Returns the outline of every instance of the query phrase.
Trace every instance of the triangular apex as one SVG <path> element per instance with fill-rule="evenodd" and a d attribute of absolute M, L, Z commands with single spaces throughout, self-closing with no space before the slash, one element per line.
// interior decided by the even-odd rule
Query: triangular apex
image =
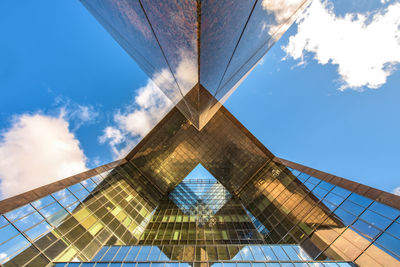
<path fill-rule="evenodd" d="M 211 93 L 200 84 L 199 83 L 194 86 L 176 106 L 189 121 L 200 131 L 208 122 L 218 110 L 222 105 Z"/>
<path fill-rule="evenodd" d="M 193 216 L 197 225 L 202 226 L 207 223 L 210 224 L 214 223 L 214 215 L 233 197 L 224 186 L 220 183 L 200 164 L 198 164 L 181 183 L 177 185 L 173 191 L 169 194 L 169 198 L 179 207 L 184 214 Z"/>
<path fill-rule="evenodd" d="M 266 148 L 222 106 L 210 120 L 208 124 L 199 131 L 175 108 L 171 110 L 161 122 L 127 155 L 126 160 L 135 166 L 162 194 L 166 195 L 170 192 L 200 163 L 206 169 L 224 186 L 234 195 L 238 193 L 250 178 L 261 168 L 275 156 Z"/>

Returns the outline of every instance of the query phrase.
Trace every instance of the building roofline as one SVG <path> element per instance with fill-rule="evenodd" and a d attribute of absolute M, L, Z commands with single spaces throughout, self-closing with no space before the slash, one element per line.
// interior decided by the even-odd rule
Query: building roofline
<path fill-rule="evenodd" d="M 394 208 L 400 210 L 400 196 L 399 196 L 362 184 L 337 176 L 321 171 L 287 160 L 281 158 L 275 157 L 272 161 L 286 165 L 286 166 L 297 170 L 317 178 L 341 187 L 348 190 L 358 194 Z"/>
<path fill-rule="evenodd" d="M 0 215 L 10 211 L 40 199 L 51 194 L 87 179 L 94 176 L 114 168 L 126 162 L 125 158 L 115 161 L 95 168 L 60 180 L 37 188 L 15 196 L 0 201 Z"/>

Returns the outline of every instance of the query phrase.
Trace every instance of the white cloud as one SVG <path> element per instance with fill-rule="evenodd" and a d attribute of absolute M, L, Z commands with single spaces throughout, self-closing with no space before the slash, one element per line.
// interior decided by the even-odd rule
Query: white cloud
<path fill-rule="evenodd" d="M 77 105 L 77 106 L 74 110 L 70 112 L 71 114 L 71 116 L 74 116 L 78 119 L 83 123 L 84 123 L 95 120 L 98 116 L 99 115 L 97 111 L 95 111 L 94 107 L 90 105 Z"/>
<path fill-rule="evenodd" d="M 400 61 L 400 3 L 395 3 L 373 14 L 347 14 L 343 17 L 336 16 L 331 5 L 327 1 L 314 0 L 298 21 L 298 30 L 296 34 L 290 37 L 288 45 L 283 48 L 291 58 L 303 60 L 306 52 L 312 52 L 316 61 L 323 65 L 330 63 L 337 65 L 342 84 L 339 90 L 344 90 L 349 88 L 358 90 L 366 87 L 375 89 L 385 84 L 388 76 L 394 71 L 395 67 Z"/>
<path fill-rule="evenodd" d="M 148 80 L 147 84 L 138 90 L 134 105 L 130 106 L 125 112 L 118 111 L 114 116 L 115 125 L 106 127 L 103 132 L 104 134 L 98 138 L 101 143 L 108 142 L 114 154 L 114 158 L 120 158 L 129 152 L 137 142 L 137 141 L 145 136 L 166 113 L 170 110 L 172 103 L 158 88 L 153 81 Z"/>
<path fill-rule="evenodd" d="M 177 63 L 174 69 L 174 77 L 168 68 L 164 68 L 152 75 L 151 79 L 166 96 L 175 104 L 181 100 L 183 95 L 186 95 L 195 85 L 198 81 L 197 55 L 195 56 L 194 52 L 189 50 L 180 50 Z M 179 93 L 179 89 L 183 93 Z M 179 88 L 177 87 L 176 82 L 179 86 Z"/>
<path fill-rule="evenodd" d="M 287 29 L 289 25 L 285 25 L 291 17 L 297 10 L 306 1 L 302 0 L 263 0 L 262 5 L 263 9 L 269 13 L 273 13 L 275 17 L 275 21 L 272 25 L 268 25 L 264 22 L 262 26 L 262 32 L 268 27 L 268 34 L 274 37 L 275 40 L 279 39 L 281 36 Z M 292 23 L 287 23 L 290 24 Z"/>
<path fill-rule="evenodd" d="M 398 187 L 396 187 L 392 192 L 393 194 L 398 195 L 400 196 L 400 186 Z"/>
<path fill-rule="evenodd" d="M 0 145 L 0 176 L 1 180 L 0 189 L 3 197 L 9 197 L 35 188 L 78 173 L 86 170 L 86 158 L 75 135 L 69 129 L 69 124 L 62 115 L 55 117 L 38 114 L 31 115 L 25 114 L 14 118 L 12 126 L 1 134 Z"/>

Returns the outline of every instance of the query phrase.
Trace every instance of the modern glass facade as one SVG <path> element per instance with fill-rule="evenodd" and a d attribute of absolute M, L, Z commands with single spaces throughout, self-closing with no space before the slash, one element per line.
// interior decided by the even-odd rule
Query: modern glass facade
<path fill-rule="evenodd" d="M 290 26 L 299 14 L 308 4 L 310 0 L 293 0 L 289 1 L 275 0 L 242 0 L 238 1 L 224 0 L 97 0 L 80 0 L 85 6 L 119 43 L 182 113 L 200 130 L 206 124 L 257 63 Z"/>
<path fill-rule="evenodd" d="M 276 157 L 245 128 L 222 104 L 307 5 L 309 0 L 217 0 L 80 0 L 155 82 L 175 106 L 149 134 L 123 159 L 36 189 L 0 202 L 0 266 L 133 266 L 137 267 L 200 266 L 232 267 L 291 266 L 400 266 L 400 197 L 359 184 Z"/>
<path fill-rule="evenodd" d="M 0 262 L 5 266 L 147 266 L 189 265 L 194 266 L 224 265 L 231 266 L 349 266 L 356 264 L 363 266 L 398 266 L 400 261 L 400 222 L 399 197 L 337 177 L 277 158 L 257 141 L 223 106 L 200 132 L 176 109 L 172 110 L 154 129 L 124 160 L 107 168 L 103 167 L 56 183 L 0 202 Z"/>

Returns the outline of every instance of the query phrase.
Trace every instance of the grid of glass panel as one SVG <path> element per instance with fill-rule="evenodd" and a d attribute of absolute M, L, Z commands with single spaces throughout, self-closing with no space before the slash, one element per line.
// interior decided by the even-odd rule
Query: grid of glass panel
<path fill-rule="evenodd" d="M 400 211 L 347 190 L 335 185 L 276 163 L 270 162 L 243 190 L 240 197 L 246 208 L 270 231 L 265 240 L 270 243 L 287 243 L 302 244 L 313 258 L 323 259 L 327 257 L 334 259 L 357 260 L 370 250 L 381 257 L 392 258 L 386 260 L 398 264 L 400 252 L 399 225 L 399 219 Z"/>
<path fill-rule="evenodd" d="M 162 244 L 222 244 L 226 243 L 241 244 L 258 243 L 263 242 L 262 238 L 252 223 L 238 200 L 231 199 L 213 216 L 209 223 L 201 224 L 197 224 L 198 216 L 195 214 L 185 214 L 175 203 L 168 199 L 162 201 L 144 232 L 139 244 L 157 245 Z"/>
<path fill-rule="evenodd" d="M 199 163 L 196 168 L 179 184 L 175 188 L 169 195 L 169 197 L 181 210 L 184 214 L 195 216 L 196 223 L 199 225 L 210 223 L 214 216 L 232 197 L 226 188 L 220 183 Z M 202 179 L 199 179 L 198 175 L 202 176 Z"/>
<path fill-rule="evenodd" d="M 227 111 L 220 109 L 202 131 L 197 131 L 191 124 L 178 110 L 173 109 L 165 122 L 158 126 L 158 130 L 147 139 L 129 161 L 165 194 L 170 192 L 200 163 L 223 185 L 231 192 L 235 193 L 244 183 L 248 179 L 270 159 L 261 148 L 249 137 L 238 123 L 234 121 Z"/>
<path fill-rule="evenodd" d="M 330 244 L 328 244 L 325 251 L 329 256 L 332 249 L 330 246 L 342 241 L 344 238 L 348 243 L 352 243 L 363 253 L 368 250 L 371 246 L 377 247 L 400 262 L 400 230 L 400 211 L 388 206 L 355 193 L 316 178 L 305 174 L 293 169 L 289 169 L 308 187 L 332 213 L 330 213 L 342 222 L 343 226 L 338 232 L 337 238 Z M 368 245 L 364 242 L 351 238 L 356 236 L 352 233 L 356 233 L 368 241 Z M 314 234 L 318 232 L 318 228 L 315 228 Z M 319 226 L 325 224 L 322 221 Z M 308 215 L 313 217 L 313 214 Z"/>
<path fill-rule="evenodd" d="M 68 261 L 74 259 L 89 260 L 105 242 L 112 244 L 128 244 L 137 243 L 156 207 L 153 203 L 158 200 L 149 201 L 143 197 L 149 197 L 149 193 L 142 194 L 143 184 L 138 178 L 123 179 L 124 169 L 131 167 L 122 166 L 95 176 L 19 208 L 2 215 L 0 219 L 0 262 L 6 266 L 43 266 L 52 261 Z M 133 189 L 131 184 L 141 185 Z"/>
<path fill-rule="evenodd" d="M 349 263 L 333 261 L 313 261 L 301 247 L 297 245 L 249 245 L 245 246 L 225 245 L 211 246 L 213 245 L 201 246 L 192 246 L 169 245 L 165 246 L 107 246 L 103 247 L 90 263 L 86 263 L 80 266 L 107 266 L 107 264 L 115 263 L 124 264 L 131 263 L 131 265 L 122 265 L 125 266 L 133 266 L 136 264 L 145 263 L 159 266 L 183 263 L 190 264 L 190 266 L 197 266 L 201 263 L 208 265 L 216 265 L 239 266 L 244 263 L 256 265 L 279 266 L 353 266 Z M 74 263 L 78 265 L 66 265 L 66 263 L 59 263 L 54 266 L 79 266 L 80 263 Z"/>

